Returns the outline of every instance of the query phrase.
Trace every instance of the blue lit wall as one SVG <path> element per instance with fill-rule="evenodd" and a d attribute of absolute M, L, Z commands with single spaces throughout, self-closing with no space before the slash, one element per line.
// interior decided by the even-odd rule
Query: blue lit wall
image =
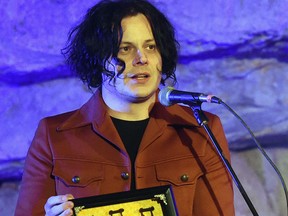
<path fill-rule="evenodd" d="M 286 14 L 288 10 L 288 2 L 280 0 L 261 1 L 225 0 L 213 1 L 191 0 L 187 1 L 167 0 L 154 0 L 155 4 L 163 11 L 175 26 L 181 49 L 177 71 L 178 79 L 178 89 L 215 94 L 231 106 L 246 121 L 287 179 L 288 113 L 288 20 Z M 17 195 L 17 187 L 26 153 L 40 118 L 78 108 L 92 95 L 79 80 L 72 75 L 64 64 L 59 50 L 65 45 L 68 31 L 96 1 L 40 0 L 28 1 L 18 0 L 0 1 L 0 129 L 0 180 L 3 184 L 0 193 L 0 212 L 12 213 Z M 232 152 L 233 165 L 241 178 L 261 215 L 285 215 L 285 201 L 279 180 L 257 149 L 248 133 L 239 122 L 226 110 L 218 105 L 204 104 L 203 109 L 216 113 L 221 117 Z M 250 215 L 240 195 L 235 194 L 237 204 L 236 208 L 239 215 Z M 8 200 L 12 209 L 6 207 Z"/>

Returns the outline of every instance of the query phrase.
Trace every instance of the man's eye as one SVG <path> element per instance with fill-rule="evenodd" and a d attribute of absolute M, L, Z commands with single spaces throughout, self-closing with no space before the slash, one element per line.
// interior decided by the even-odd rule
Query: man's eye
<path fill-rule="evenodd" d="M 150 45 L 148 45 L 147 48 L 149 50 L 155 50 L 156 49 L 156 45 L 152 44 Z"/>
<path fill-rule="evenodd" d="M 131 49 L 130 48 L 129 46 L 124 46 L 126 47 L 120 47 L 119 51 L 123 53 L 127 52 Z"/>

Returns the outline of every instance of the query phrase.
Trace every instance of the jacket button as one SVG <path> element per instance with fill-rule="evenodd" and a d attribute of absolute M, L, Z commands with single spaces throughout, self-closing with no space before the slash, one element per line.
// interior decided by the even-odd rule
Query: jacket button
<path fill-rule="evenodd" d="M 187 174 L 183 174 L 180 178 L 182 182 L 187 182 L 189 180 L 189 176 Z"/>
<path fill-rule="evenodd" d="M 72 178 L 72 182 L 76 184 L 80 182 L 80 177 L 79 176 L 75 176 Z"/>
<path fill-rule="evenodd" d="M 123 172 L 121 173 L 121 177 L 124 181 L 125 180 L 129 179 L 129 173 L 127 172 Z"/>

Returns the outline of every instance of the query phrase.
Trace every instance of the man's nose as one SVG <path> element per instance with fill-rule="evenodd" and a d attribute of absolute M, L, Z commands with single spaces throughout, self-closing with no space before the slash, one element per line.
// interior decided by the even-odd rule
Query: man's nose
<path fill-rule="evenodd" d="M 135 57 L 133 61 L 133 65 L 138 66 L 136 65 L 141 65 L 149 63 L 148 62 L 148 61 L 147 57 L 144 52 L 139 49 L 138 49 L 135 55 Z"/>

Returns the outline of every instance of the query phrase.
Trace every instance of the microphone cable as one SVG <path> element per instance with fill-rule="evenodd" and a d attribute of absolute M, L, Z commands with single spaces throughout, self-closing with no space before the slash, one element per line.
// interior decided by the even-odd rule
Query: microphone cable
<path fill-rule="evenodd" d="M 218 103 L 222 105 L 232 113 L 242 124 L 248 131 L 252 137 L 253 140 L 258 148 L 262 154 L 270 164 L 273 168 L 277 174 L 281 182 L 282 186 L 284 190 L 286 201 L 286 206 L 287 216 L 288 214 L 288 194 L 286 185 L 283 177 L 276 165 L 273 162 L 267 154 L 261 145 L 256 138 L 256 137 L 252 131 L 242 118 L 234 111 L 231 107 L 221 100 Z"/>

